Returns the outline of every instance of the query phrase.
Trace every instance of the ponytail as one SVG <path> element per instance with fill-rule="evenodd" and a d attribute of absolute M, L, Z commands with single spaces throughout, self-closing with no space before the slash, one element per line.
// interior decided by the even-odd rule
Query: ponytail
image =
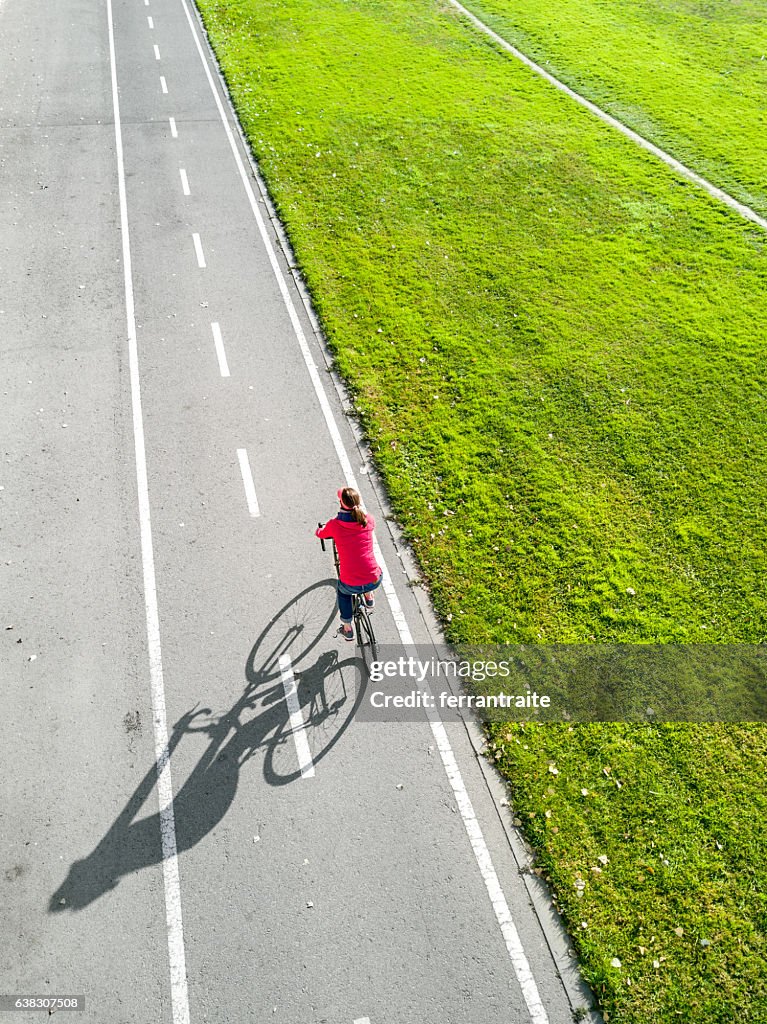
<path fill-rule="evenodd" d="M 361 503 L 361 497 L 357 491 L 350 487 L 346 487 L 338 492 L 338 495 L 342 509 L 351 513 L 353 521 L 364 527 L 367 525 L 367 517 Z"/>

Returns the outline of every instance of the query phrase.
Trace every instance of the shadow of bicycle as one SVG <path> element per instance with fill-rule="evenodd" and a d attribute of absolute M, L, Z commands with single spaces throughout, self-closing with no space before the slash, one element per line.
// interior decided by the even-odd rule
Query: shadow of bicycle
<path fill-rule="evenodd" d="M 335 617 L 335 580 L 324 580 L 306 589 L 285 605 L 264 629 L 248 655 L 245 667 L 246 686 L 228 710 L 214 715 L 210 709 L 191 709 L 173 725 L 166 752 L 169 761 L 185 736 L 200 732 L 208 736 L 207 747 L 174 797 L 176 852 L 181 853 L 195 846 L 221 821 L 234 802 L 243 766 L 262 750 L 264 779 L 272 786 L 287 785 L 301 776 L 279 659 L 290 658 L 305 736 L 315 764 L 327 755 L 346 731 L 365 695 L 366 673 L 358 657 L 340 658 L 331 632 Z M 162 861 L 160 812 L 136 819 L 157 784 L 157 764 L 152 765 L 104 837 L 87 857 L 73 862 L 63 883 L 49 899 L 49 913 L 82 909 L 116 886 L 123 876 Z"/>

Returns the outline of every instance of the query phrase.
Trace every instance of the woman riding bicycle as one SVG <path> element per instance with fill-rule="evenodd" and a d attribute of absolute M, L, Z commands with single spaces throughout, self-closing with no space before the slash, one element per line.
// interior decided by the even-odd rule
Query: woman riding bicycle
<path fill-rule="evenodd" d="M 374 517 L 363 509 L 359 493 L 354 488 L 346 487 L 336 492 L 341 506 L 337 516 L 316 530 L 316 536 L 321 539 L 331 538 L 335 542 L 339 559 L 338 603 L 341 621 L 340 634 L 348 641 L 354 641 L 354 632 L 352 627 L 353 609 L 352 595 L 361 595 L 367 608 L 371 609 L 375 602 L 371 592 L 381 584 L 382 572 L 375 559 L 373 548 L 375 522 Z"/>

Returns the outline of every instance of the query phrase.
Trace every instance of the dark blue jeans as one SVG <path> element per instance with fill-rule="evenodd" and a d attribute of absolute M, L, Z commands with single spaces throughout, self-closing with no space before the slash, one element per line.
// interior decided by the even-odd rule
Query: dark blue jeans
<path fill-rule="evenodd" d="M 338 604 L 342 623 L 351 624 L 353 615 L 353 608 L 352 595 L 358 595 L 368 593 L 376 589 L 380 584 L 382 580 L 382 575 L 377 580 L 369 584 L 358 586 L 352 586 L 344 584 L 339 580 L 337 584 L 338 592 Z"/>

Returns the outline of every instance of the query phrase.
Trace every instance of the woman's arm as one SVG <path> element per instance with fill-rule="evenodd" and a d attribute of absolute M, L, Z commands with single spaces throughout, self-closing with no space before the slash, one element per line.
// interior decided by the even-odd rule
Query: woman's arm
<path fill-rule="evenodd" d="M 335 520 L 331 519 L 324 526 L 316 528 L 315 536 L 321 539 L 326 539 L 332 537 L 334 532 L 332 526 Z"/>

